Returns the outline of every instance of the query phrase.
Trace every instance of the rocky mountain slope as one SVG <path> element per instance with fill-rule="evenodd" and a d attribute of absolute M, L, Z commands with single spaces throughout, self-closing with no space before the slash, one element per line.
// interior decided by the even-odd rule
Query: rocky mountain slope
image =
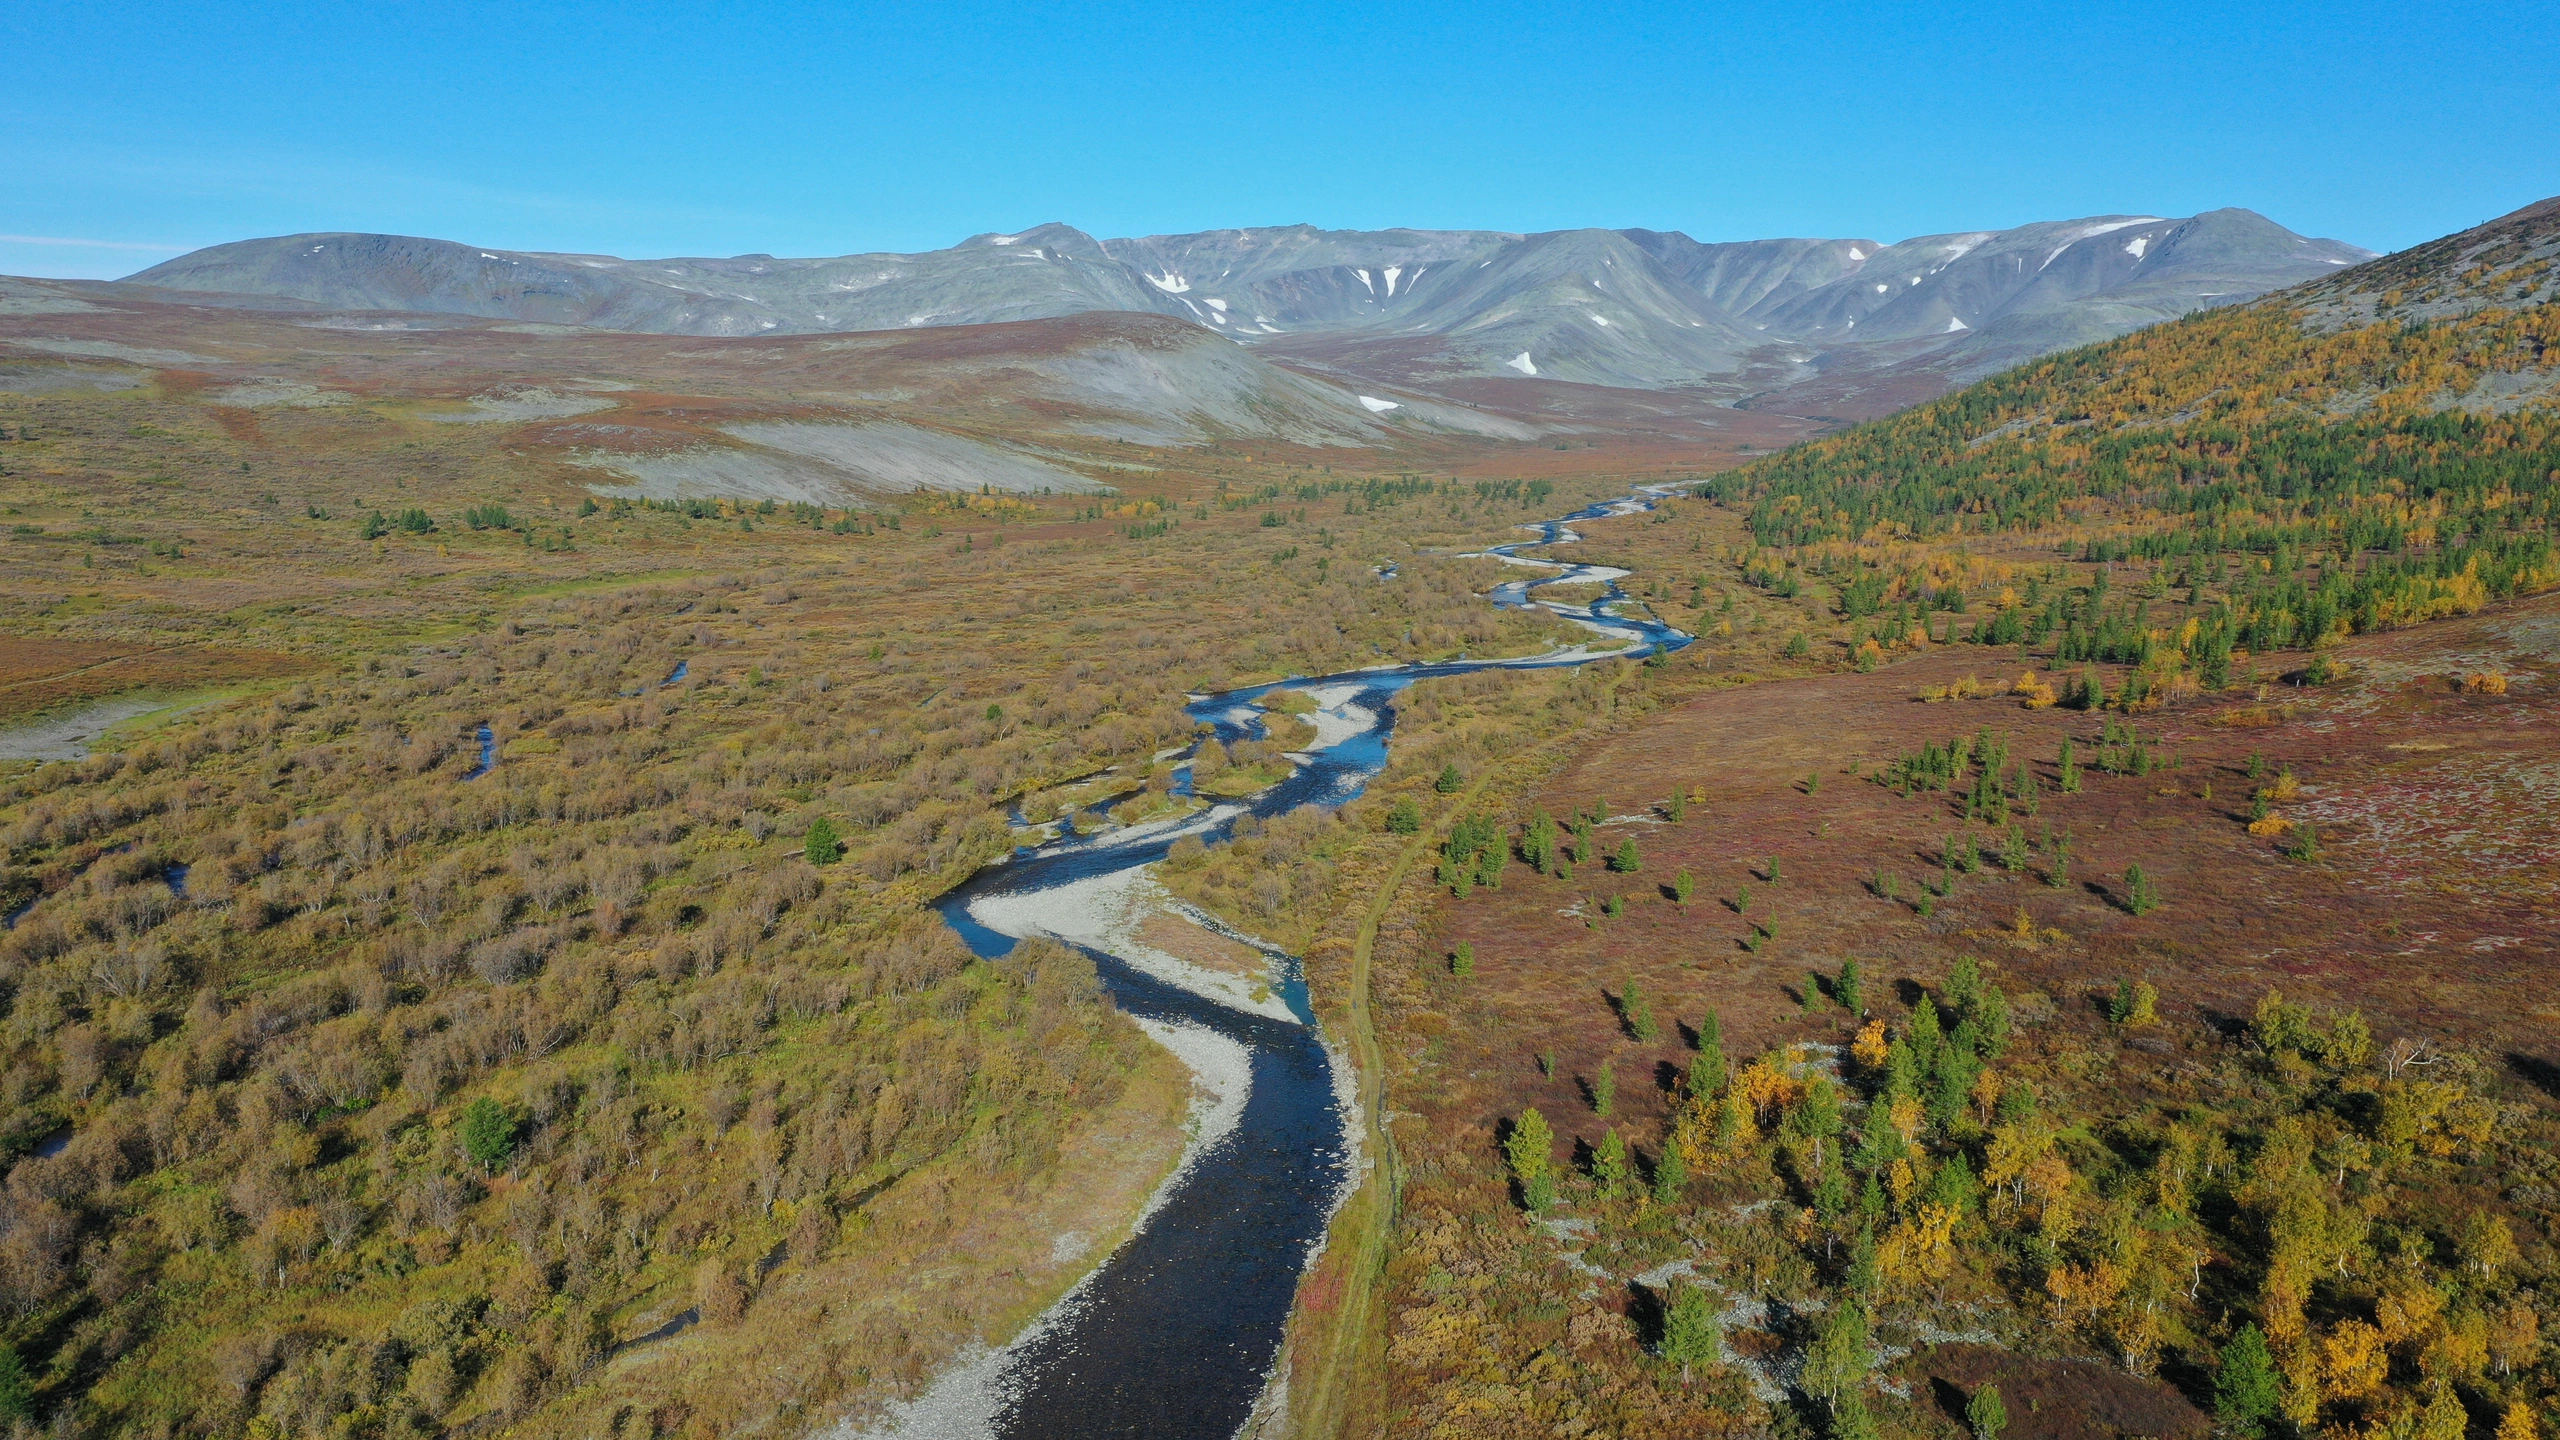
<path fill-rule="evenodd" d="M 1170 316 L 1350 377 L 1404 380 L 1532 376 L 1630 388 L 1706 386 L 1733 400 L 1843 373 L 1926 364 L 1950 380 L 1968 379 L 2031 356 L 2318 277 L 2371 257 L 2357 247 L 2298 236 L 2246 210 L 2218 210 L 2188 219 L 2110 215 L 1900 241 L 1794 239 L 1705 244 L 1675 232 L 1591 229 L 1525 235 L 1479 231 L 1325 231 L 1304 224 L 1101 241 L 1062 223 L 978 236 L 941 251 L 796 260 L 762 256 L 646 260 L 494 250 L 414 237 L 322 233 L 238 242 L 198 251 L 129 277 L 135 283 L 187 291 L 289 298 L 332 309 L 444 313 L 654 333 L 737 336 L 912 329 L 1128 310 Z"/>

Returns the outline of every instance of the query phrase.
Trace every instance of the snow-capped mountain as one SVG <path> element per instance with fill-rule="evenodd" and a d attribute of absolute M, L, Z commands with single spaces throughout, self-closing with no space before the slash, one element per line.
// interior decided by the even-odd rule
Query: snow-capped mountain
<path fill-rule="evenodd" d="M 1299 224 L 1101 241 L 1064 223 L 976 236 L 943 251 L 801 259 L 765 257 L 649 259 L 496 250 L 425 238 L 317 233 L 212 246 L 128 277 L 135 284 L 187 291 L 289 298 L 325 308 L 445 313 L 639 332 L 736 336 L 894 330 L 1128 310 L 1174 317 L 1310 365 L 1355 375 L 1532 377 L 1636 388 L 1706 386 L 1754 393 L 1838 366 L 1908 365 L 1926 356 L 1933 372 L 1971 375 L 2206 306 L 2237 301 L 2372 258 L 2354 246 L 2299 236 L 2247 210 L 2223 209 L 2188 218 L 2113 215 L 1903 240 L 1791 239 L 1706 243 L 1675 232 L 1592 229 L 1525 235 L 1485 231 L 1329 231 Z"/>

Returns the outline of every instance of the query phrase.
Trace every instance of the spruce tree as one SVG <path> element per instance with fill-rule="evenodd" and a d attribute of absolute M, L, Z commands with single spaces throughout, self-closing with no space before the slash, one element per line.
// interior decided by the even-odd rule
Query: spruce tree
<path fill-rule="evenodd" d="M 1827 1166 L 1815 1187 L 1814 1196 L 1816 1213 L 1825 1225 L 1835 1225 L 1846 1211 L 1850 1196 L 1845 1170 L 1837 1164 Z"/>
<path fill-rule="evenodd" d="M 1698 1059 L 1689 1067 L 1688 1078 L 1689 1093 L 1700 1098 L 1708 1098 L 1720 1093 L 1726 1083 L 1728 1064 L 1721 1038 L 1719 1013 L 1710 1008 L 1704 1015 L 1698 1028 Z"/>
<path fill-rule="evenodd" d="M 2124 906 L 2129 913 L 2139 916 L 2159 907 L 2160 902 L 2156 887 L 2138 864 L 2128 866 L 2124 881 L 2125 889 Z"/>
<path fill-rule="evenodd" d="M 1521 848 L 1522 859 L 1533 868 L 1542 872 L 1549 869 L 1556 856 L 1558 832 L 1556 822 L 1541 808 L 1536 812 L 1526 828 Z"/>
<path fill-rule="evenodd" d="M 32 1419 L 33 1399 L 33 1386 L 16 1349 L 8 1344 L 0 1344 L 0 1421 L 15 1424 Z"/>
<path fill-rule="evenodd" d="M 2248 1324 L 2221 1350 L 2215 1385 L 2214 1409 L 2218 1418 L 2238 1436 L 2254 1438 L 2264 1433 L 2267 1421 L 2278 1413 L 2282 1395 L 2280 1375 L 2263 1336 L 2255 1324 Z"/>
<path fill-rule="evenodd" d="M 1917 1061 L 1924 1067 L 1933 1066 L 1944 1039 L 1942 1022 L 1935 1000 L 1924 993 L 1914 1008 L 1907 1030 L 1907 1035 Z"/>
<path fill-rule="evenodd" d="M 1596 1191 L 1603 1200 L 1618 1199 L 1626 1187 L 1629 1175 L 1626 1147 L 1619 1133 L 1611 1126 L 1594 1153 L 1592 1172 Z"/>
<path fill-rule="evenodd" d="M 516 1139 L 516 1121 L 493 1099 L 484 1095 L 474 1100 L 465 1110 L 459 1125 L 459 1140 L 467 1156 L 485 1172 L 492 1173 L 514 1150 Z"/>
<path fill-rule="evenodd" d="M 1860 1146 L 1856 1158 L 1858 1165 L 1871 1172 L 1880 1172 L 1907 1154 L 1905 1142 L 1891 1123 L 1889 1102 L 1881 1098 L 1868 1106 Z"/>
<path fill-rule="evenodd" d="M 1553 1132 L 1541 1113 L 1533 1106 L 1522 1112 L 1504 1143 L 1505 1157 L 1531 1211 L 1542 1210 L 1552 1197 L 1552 1179 L 1551 1175 Z"/>
<path fill-rule="evenodd" d="M 1873 1229 L 1871 1223 L 1862 1228 L 1853 1242 L 1844 1285 L 1850 1299 L 1863 1304 L 1873 1295 L 1878 1279 Z M 1871 1176 L 1866 1185 L 1866 1192 L 1861 1199 L 1861 1211 L 1871 1217 L 1881 1210 L 1883 1203 Z M 1871 1196 L 1875 1199 L 1872 1205 L 1866 1203 Z"/>
<path fill-rule="evenodd" d="M 1714 1361 L 1719 1350 L 1720 1326 L 1709 1294 L 1701 1287 L 1684 1284 L 1677 1287 L 1666 1315 L 1660 1356 L 1667 1362 L 1681 1367 L 1685 1381 L 1689 1368 Z"/>
<path fill-rule="evenodd" d="M 2006 1409 L 1996 1385 L 1986 1384 L 1979 1387 L 1968 1401 L 1965 1412 L 1968 1425 L 1975 1440 L 1999 1440 L 2008 1422 Z"/>
<path fill-rule="evenodd" d="M 1669 1206 L 1677 1203 L 1690 1178 L 1686 1161 L 1678 1144 L 1666 1144 L 1654 1167 L 1653 1200 L 1658 1205 Z"/>
<path fill-rule="evenodd" d="M 1836 1417 L 1846 1400 L 1854 1403 L 1873 1364 L 1868 1321 L 1863 1304 L 1848 1302 L 1833 1306 L 1807 1353 L 1799 1376 L 1804 1388 L 1832 1405 Z"/>
<path fill-rule="evenodd" d="M 1961 1017 L 1968 1013 L 1975 1004 L 1981 980 L 1979 961 L 1969 953 L 1959 956 L 1952 964 L 1947 982 L 1943 988 L 1946 1002 Z"/>
<path fill-rule="evenodd" d="M 1797 1133 L 1808 1138 L 1827 1139 L 1840 1133 L 1844 1125 L 1841 1113 L 1838 1086 L 1826 1075 L 1817 1075 L 1808 1088 L 1804 1098 L 1791 1114 L 1790 1120 Z"/>
<path fill-rule="evenodd" d="M 829 865 L 837 863 L 842 857 L 844 848 L 838 833 L 830 820 L 823 816 L 814 820 L 807 831 L 804 854 L 809 863 L 816 865 Z"/>
<path fill-rule="evenodd" d="M 1636 981 L 1629 980 L 1621 991 L 1621 1012 L 1630 1035 L 1639 1042 L 1650 1043 L 1659 1037 L 1659 1028 L 1648 999 Z"/>

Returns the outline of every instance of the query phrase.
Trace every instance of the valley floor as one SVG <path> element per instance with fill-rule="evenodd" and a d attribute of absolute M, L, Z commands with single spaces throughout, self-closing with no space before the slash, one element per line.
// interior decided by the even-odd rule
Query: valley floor
<path fill-rule="evenodd" d="M 1877 1037 L 1955 1023 L 1967 962 L 2003 992 L 2014 1037 L 1992 1071 L 2038 1097 L 2098 1212 L 2147 1185 L 2155 1154 L 2180 1127 L 2262 1144 L 2268 1095 L 2295 1095 L 2318 1134 L 2352 1137 L 2359 1104 L 2391 1103 L 2392 1080 L 2313 1080 L 2309 1060 L 2268 1058 L 2269 992 L 2308 1017 L 2360 1011 L 2380 1066 L 2453 1083 L 2496 1111 L 2500 1141 L 2418 1148 L 2398 1171 L 2376 1153 L 2350 1163 L 2340 1204 L 2372 1219 L 2375 1238 L 2423 1231 L 2449 1264 L 2469 1214 L 2505 1216 L 2532 1257 L 2504 1286 L 2450 1284 L 2451 1304 L 2489 1324 L 2536 1297 L 2550 1254 L 2527 1239 L 2551 1204 L 2548 1145 L 2560 1132 L 2560 1014 L 2550 999 L 2559 913 L 2560 598 L 2544 598 L 2345 645 L 2346 677 L 2318 688 L 2280 682 L 2304 657 L 2262 657 L 2269 683 L 2123 716 L 2025 705 L 2015 649 L 1948 645 L 1881 669 L 1709 689 L 1612 734 L 1495 799 L 1512 834 L 1535 814 L 1601 817 L 1563 879 L 1512 859 L 1498 887 L 1455 898 L 1416 867 L 1373 969 L 1393 1137 L 1406 1170 L 1382 1330 L 1389 1429 L 1427 1434 L 1691 1434 L 1788 1426 L 1859 1222 L 1812 1192 L 1858 1141 L 1861 1120 L 1809 1150 L 1780 1093 L 1760 1138 L 1705 1144 L 1717 1086 L 1698 1073 L 1719 1043 L 1741 1088 L 1757 1055 L 1775 1095 L 1827 1074 L 1845 1103 L 1885 1081 L 1839 991 L 1849 961 Z M 2132 1345 L 2104 1302 L 2083 1311 L 2048 1278 L 2082 1252 L 2016 1239 L 2025 1214 L 1985 1206 L 1962 1223 L 1940 1268 L 1907 1273 L 1878 1314 L 1876 1414 L 1893 1434 L 1958 1434 L 1965 1397 L 1989 1378 L 2007 1392 L 2012 1436 L 2202 1433 L 2217 1347 L 2257 1308 L 2266 1247 L 2227 1215 L 2190 1235 L 2203 1299 Z M 1906 755 L 1988 735 L 2038 783 L 2001 803 L 2016 831 L 1967 815 L 1967 790 L 1899 792 L 1887 774 Z M 1683 1375 L 1657 1358 L 1668 1306 L 1691 1284 L 1717 1296 L 1726 1362 Z M 1562 1198 L 1545 1219 L 1524 1216 L 1503 1145 L 1532 1108 L 1554 1127 Z M 1931 1149 L 1938 1169 L 1998 1167 L 1996 1098 Z M 2388 1270 L 2312 1301 L 2313 1326 L 2354 1324 Z M 1689 1139 L 1709 1153 L 1687 1184 L 1648 1192 L 1665 1150 Z M 2119 987 L 2156 990 L 2156 1023 L 2111 1023 Z M 2481 1416 L 2532 1388 L 2464 1379 Z M 1887 1242 L 1909 1208 L 1898 1190 L 1867 1232 Z M 1983 698 L 1922 703 L 1971 677 Z M 1608 1176 L 1600 1152 L 1621 1142 L 1627 1180 Z M 2128 903 L 2135 866 L 2157 904 Z M 2344 1402 L 2340 1414 L 2385 1413 L 2377 1399 Z M 1602 864 L 1629 843 L 1634 872 Z M 2066 743 L 2079 788 L 2063 793 Z"/>

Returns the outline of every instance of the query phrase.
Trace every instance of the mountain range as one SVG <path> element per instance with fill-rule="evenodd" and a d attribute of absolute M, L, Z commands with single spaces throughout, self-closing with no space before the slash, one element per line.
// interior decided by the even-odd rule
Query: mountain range
<path fill-rule="evenodd" d="M 1419 388 L 1476 377 L 1532 377 L 1634 389 L 1697 389 L 1724 403 L 1772 403 L 1797 390 L 1848 399 L 1918 373 L 1939 389 L 2041 354 L 2333 273 L 2374 254 L 2343 242 L 2302 237 L 2250 211 L 2224 208 L 2185 218 L 2112 215 L 1901 240 L 1791 239 L 1706 243 L 1674 231 L 1583 229 L 1532 234 L 1430 230 L 1334 231 L 1299 225 L 1106 240 L 1055 222 L 919 254 L 651 259 L 501 250 L 417 237 L 338 233 L 246 240 L 203 249 L 130 276 L 125 283 L 192 292 L 277 298 L 329 309 L 444 314 L 646 333 L 718 336 L 814 334 L 982 324 L 1118 310 L 1176 317 L 1306 369 Z"/>

